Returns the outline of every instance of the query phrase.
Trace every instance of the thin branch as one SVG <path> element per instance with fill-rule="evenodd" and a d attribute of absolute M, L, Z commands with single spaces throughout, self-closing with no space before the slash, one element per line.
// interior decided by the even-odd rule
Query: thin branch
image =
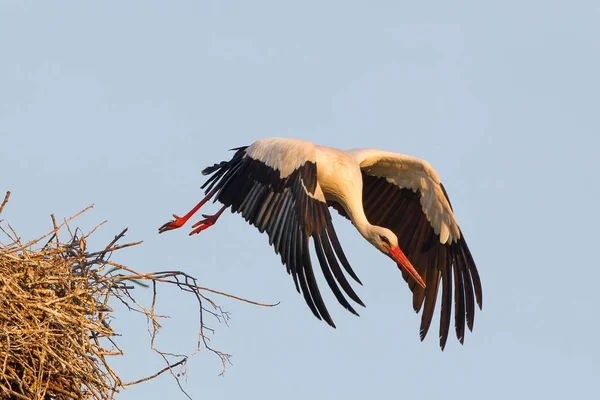
<path fill-rule="evenodd" d="M 123 387 L 133 386 L 134 385 L 151 380 L 159 376 L 165 372 L 184 364 L 187 362 L 187 358 L 184 358 L 173 364 L 170 364 L 154 374 L 151 375 L 144 378 L 139 379 L 135 381 L 123 383 Z"/>
<path fill-rule="evenodd" d="M 5 195 L 4 199 L 0 205 L 0 214 L 1 214 L 10 197 L 11 193 L 10 191 L 7 191 Z"/>
<path fill-rule="evenodd" d="M 213 293 L 219 295 L 237 300 L 251 304 L 263 307 L 272 307 L 276 306 L 280 304 L 280 302 L 275 303 L 271 304 L 262 303 L 254 301 L 241 297 L 233 295 L 223 292 L 208 288 L 204 287 L 198 287 L 197 285 L 197 289 Z"/>
<path fill-rule="evenodd" d="M 45 238 L 49 236 L 55 232 L 55 228 L 53 230 L 38 238 L 39 239 L 32 240 L 23 245 L 18 248 L 11 249 L 9 252 L 16 252 L 21 251 L 26 248 L 30 247 L 36 244 Z M 61 229 L 62 227 L 67 226 L 68 222 L 76 218 L 90 209 L 94 207 L 93 203 L 76 214 L 64 220 L 56 229 Z M 11 227 L 9 224 L 9 228 L 14 232 Z"/>

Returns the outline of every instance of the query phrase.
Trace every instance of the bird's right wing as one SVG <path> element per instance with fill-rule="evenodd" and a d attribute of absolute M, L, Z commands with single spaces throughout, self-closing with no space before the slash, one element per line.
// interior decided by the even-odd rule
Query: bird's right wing
<path fill-rule="evenodd" d="M 363 173 L 363 204 L 366 216 L 370 223 L 390 229 L 396 234 L 401 247 L 426 283 L 426 289 L 420 286 L 404 272 L 403 275 L 413 293 L 413 306 L 416 312 L 423 308 L 421 324 L 421 340 L 429 330 L 435 308 L 438 292 L 441 291 L 440 346 L 444 348 L 449 333 L 453 294 L 456 335 L 460 342 L 464 341 L 465 325 L 472 331 L 475 315 L 475 303 L 482 307 L 482 291 L 480 278 L 475 263 L 457 222 L 445 190 L 435 170 L 426 162 L 415 157 L 372 149 L 351 150 Z"/>
<path fill-rule="evenodd" d="M 232 159 L 205 169 L 202 174 L 212 175 L 203 186 L 207 192 L 217 189 L 216 199 L 227 206 L 231 206 L 231 211 L 240 213 L 250 223 L 269 236 L 269 241 L 293 278 L 298 291 L 302 293 L 307 304 L 318 319 L 324 319 L 331 327 L 335 325 L 325 305 L 316 282 L 310 257 L 309 238 L 313 239 L 314 246 L 324 277 L 340 304 L 352 313 L 358 315 L 338 286 L 352 299 L 359 304 L 364 305 L 348 282 L 340 265 L 359 283 L 358 279 L 349 264 L 339 243 L 323 193 L 317 181 L 316 149 L 312 143 L 293 139 L 262 139 L 247 147 L 239 148 Z"/>

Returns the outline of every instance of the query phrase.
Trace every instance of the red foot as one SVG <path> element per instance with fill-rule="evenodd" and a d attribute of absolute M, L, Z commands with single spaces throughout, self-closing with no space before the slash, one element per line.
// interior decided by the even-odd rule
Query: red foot
<path fill-rule="evenodd" d="M 197 234 L 215 224 L 218 219 L 227 207 L 228 206 L 223 206 L 216 214 L 212 215 L 208 215 L 204 214 L 202 215 L 205 219 L 198 222 L 193 225 L 192 228 L 196 228 L 191 231 L 189 235 Z"/>
<path fill-rule="evenodd" d="M 173 215 L 175 220 L 167 222 L 159 228 L 159 233 L 162 233 L 171 230 L 179 228 L 185 224 L 192 216 L 196 212 L 208 201 L 213 197 L 217 190 L 216 188 L 210 192 L 191 210 L 184 216 L 180 217 L 174 214 Z"/>
<path fill-rule="evenodd" d="M 189 235 L 197 234 L 215 224 L 219 216 L 218 214 L 212 215 L 208 215 L 204 214 L 202 215 L 205 219 L 198 222 L 193 225 L 192 228 L 196 228 L 191 231 Z"/>
<path fill-rule="evenodd" d="M 184 225 L 187 220 L 187 219 L 178 216 L 174 214 L 173 213 L 173 217 L 176 219 L 166 223 L 159 228 L 159 233 L 163 233 L 167 231 L 179 228 Z"/>

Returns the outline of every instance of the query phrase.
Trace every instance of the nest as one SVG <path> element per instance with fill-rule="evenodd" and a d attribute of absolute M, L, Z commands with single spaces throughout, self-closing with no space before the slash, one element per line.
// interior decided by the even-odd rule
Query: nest
<path fill-rule="evenodd" d="M 220 294 L 256 304 L 260 304 L 198 286 L 195 278 L 179 271 L 166 271 L 142 274 L 110 260 L 113 252 L 138 245 L 142 242 L 119 244 L 127 230 L 121 232 L 100 251 L 90 251 L 87 247 L 88 240 L 95 230 L 85 234 L 76 228 L 73 232 L 69 227 L 68 222 L 93 206 L 58 224 L 52 215 L 54 227 L 48 234 L 23 244 L 10 225 L 0 228 L 9 239 L 9 244 L 0 246 L 0 399 L 112 399 L 120 389 L 148 381 L 168 371 L 186 396 L 179 381 L 189 354 L 174 354 L 161 351 L 153 345 L 160 326 L 155 310 L 158 284 L 174 285 L 197 299 L 199 315 L 198 343 L 193 352 L 205 347 L 220 358 L 224 369 L 228 363 L 230 355 L 211 348 L 208 344 L 204 319 L 205 313 L 221 322 L 226 321 L 230 316 L 206 296 L 206 292 Z M 165 362 L 165 367 L 154 374 L 131 382 L 123 382 L 109 364 L 110 357 L 124 354 L 115 341 L 117 334 L 110 325 L 110 320 L 116 318 L 111 303 L 116 300 L 126 305 L 126 310 L 143 314 L 149 327 L 149 345 Z M 145 287 L 152 291 L 152 305 L 145 306 L 136 301 L 132 294 L 134 288 Z M 0 208 L 1 213 L 9 197 L 8 192 Z M 59 237 L 59 232 L 64 236 L 64 231 L 68 231 L 66 240 Z"/>

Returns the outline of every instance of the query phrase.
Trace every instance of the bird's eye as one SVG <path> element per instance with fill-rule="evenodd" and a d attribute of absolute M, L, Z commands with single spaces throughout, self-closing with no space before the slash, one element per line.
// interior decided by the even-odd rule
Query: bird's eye
<path fill-rule="evenodd" d="M 380 235 L 380 238 L 385 244 L 390 245 L 390 241 L 389 240 L 386 236 Z"/>

